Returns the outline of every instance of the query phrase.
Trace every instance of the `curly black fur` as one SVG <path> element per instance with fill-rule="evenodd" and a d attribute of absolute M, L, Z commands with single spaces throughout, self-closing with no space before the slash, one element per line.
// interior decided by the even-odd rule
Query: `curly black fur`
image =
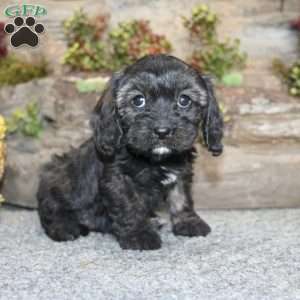
<path fill-rule="evenodd" d="M 39 204 L 39 213 L 42 225 L 48 235 L 56 241 L 73 240 L 92 231 L 111 233 L 116 237 L 121 247 L 125 249 L 147 250 L 161 248 L 161 239 L 149 220 L 159 204 L 166 200 L 169 204 L 174 234 L 188 236 L 206 236 L 210 231 L 209 226 L 194 212 L 191 194 L 192 172 L 192 164 L 195 153 L 193 146 L 200 127 L 209 150 L 215 155 L 221 154 L 222 150 L 221 140 L 223 123 L 210 81 L 179 59 L 169 56 L 160 55 L 145 57 L 113 76 L 95 109 L 90 122 L 94 132 L 94 136 L 79 147 L 60 157 L 56 156 L 51 162 L 44 167 L 37 196 Z M 141 97 L 143 106 L 137 107 L 133 101 L 137 97 Z M 178 100 L 183 98 L 189 104 L 185 107 L 180 106 Z"/>

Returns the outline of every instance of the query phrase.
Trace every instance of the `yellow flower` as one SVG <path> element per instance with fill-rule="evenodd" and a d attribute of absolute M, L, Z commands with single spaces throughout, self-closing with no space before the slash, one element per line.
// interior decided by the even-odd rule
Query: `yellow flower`
<path fill-rule="evenodd" d="M 7 129 L 6 124 L 4 119 L 0 114 L 0 140 L 4 139 L 6 132 Z"/>
<path fill-rule="evenodd" d="M 0 114 L 0 183 L 4 173 L 5 155 L 6 152 L 5 149 L 4 139 L 7 127 L 4 119 Z M 4 199 L 2 195 L 0 193 L 0 203 L 4 201 Z"/>

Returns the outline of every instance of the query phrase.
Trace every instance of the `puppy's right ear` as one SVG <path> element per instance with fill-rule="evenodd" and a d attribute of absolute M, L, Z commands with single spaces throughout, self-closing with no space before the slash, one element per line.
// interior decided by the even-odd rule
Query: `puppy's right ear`
<path fill-rule="evenodd" d="M 213 85 L 210 77 L 201 75 L 204 82 L 208 95 L 208 104 L 204 111 L 204 116 L 202 126 L 203 136 L 207 147 L 210 152 L 212 152 L 213 156 L 218 156 L 222 154 L 223 148 L 222 140 L 223 136 L 223 117 L 214 94 Z"/>
<path fill-rule="evenodd" d="M 115 99 L 116 92 L 118 83 L 118 80 L 122 74 L 118 73 L 112 77 L 103 93 L 94 110 L 90 122 L 91 126 L 93 130 L 94 140 L 96 148 L 100 155 L 106 157 L 113 157 L 120 145 L 121 138 L 123 133 L 118 119 L 118 115 L 116 110 Z"/>

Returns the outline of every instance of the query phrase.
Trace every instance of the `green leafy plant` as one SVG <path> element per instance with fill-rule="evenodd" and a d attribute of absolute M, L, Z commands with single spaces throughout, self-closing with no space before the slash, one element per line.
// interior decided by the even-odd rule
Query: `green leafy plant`
<path fill-rule="evenodd" d="M 164 36 L 153 33 L 147 20 L 135 20 L 119 23 L 117 27 L 107 32 L 108 16 L 99 16 L 92 19 L 80 9 L 69 19 L 64 22 L 64 29 L 68 45 L 68 49 L 63 58 L 63 63 L 68 65 L 75 69 L 87 71 L 96 71 L 100 70 L 105 71 L 114 70 L 129 64 L 141 57 L 148 54 L 169 53 L 171 50 L 171 45 Z"/>
<path fill-rule="evenodd" d="M 118 68 L 124 65 L 127 65 L 142 57 L 146 55 L 152 54 L 169 53 L 171 50 L 171 44 L 164 36 L 153 33 L 149 25 L 149 21 L 141 20 L 132 20 L 134 21 L 124 22 L 120 23 L 117 28 L 111 31 L 109 35 L 111 40 L 113 51 L 113 55 L 114 68 Z"/>
<path fill-rule="evenodd" d="M 300 97 L 300 61 L 296 61 L 289 69 L 288 76 L 287 80 L 289 88 L 289 92 L 291 95 Z"/>
<path fill-rule="evenodd" d="M 194 67 L 202 72 L 207 72 L 216 76 L 218 80 L 222 81 L 223 77 L 233 71 L 231 70 L 236 70 L 244 68 L 246 61 L 247 55 L 240 51 L 240 43 L 238 39 L 231 40 L 228 38 L 224 41 L 219 41 L 217 34 L 217 24 L 220 22 L 216 14 L 210 11 L 207 5 L 201 4 L 203 5 L 198 6 L 193 9 L 191 19 L 184 18 L 183 23 L 185 27 L 189 30 L 192 40 L 198 42 L 200 46 L 200 50 L 195 50 L 189 60 Z"/>
<path fill-rule="evenodd" d="M 0 60 L 0 86 L 7 85 L 15 85 L 21 83 L 27 82 L 34 79 L 44 77 L 48 75 L 48 66 L 45 60 L 41 59 L 40 61 L 34 62 L 28 62 L 22 58 L 17 57 L 12 55 L 8 55 L 8 56 Z"/>
<path fill-rule="evenodd" d="M 31 101 L 26 105 L 25 109 L 17 108 L 11 115 L 7 120 L 7 130 L 9 134 L 20 133 L 25 136 L 33 137 L 38 138 L 43 128 L 42 121 L 40 114 L 40 110 L 38 105 L 35 101 Z"/>
<path fill-rule="evenodd" d="M 243 82 L 243 78 L 241 74 L 236 72 L 231 72 L 233 73 L 229 73 L 223 76 L 222 81 L 222 83 L 226 86 L 236 87 L 241 86 L 242 82 Z"/>
<path fill-rule="evenodd" d="M 110 65 L 108 63 L 109 60 L 106 57 L 106 53 L 104 47 L 101 42 L 91 42 L 87 43 L 83 46 L 79 43 L 76 42 L 69 47 L 63 58 L 63 63 L 70 66 L 74 69 L 86 71 L 96 71 L 102 69 L 110 69 Z"/>
<path fill-rule="evenodd" d="M 300 97 L 300 61 L 299 59 L 290 66 L 287 66 L 282 60 L 275 58 L 272 62 L 272 69 L 276 76 L 277 75 L 286 85 L 287 83 L 289 93 L 293 96 Z M 298 17 L 297 19 L 291 22 L 291 29 L 298 31 L 298 35 L 300 32 L 300 18 Z"/>
<path fill-rule="evenodd" d="M 213 43 L 217 35 L 216 31 L 219 20 L 216 14 L 209 10 L 207 5 L 202 4 L 193 8 L 191 17 L 189 18 L 183 17 L 183 23 L 185 27 L 189 30 L 191 37 L 196 39 L 200 38 L 203 43 L 207 42 L 208 43 Z"/>
<path fill-rule="evenodd" d="M 102 40 L 105 32 L 107 28 L 108 16 L 104 15 L 98 16 L 94 18 L 89 18 L 88 15 L 83 12 L 83 10 L 75 11 L 75 14 L 63 23 L 64 31 L 68 45 L 68 49 L 63 58 L 63 63 L 68 65 L 75 69 L 90 71 L 102 69 L 110 69 L 108 59 L 105 47 Z"/>
<path fill-rule="evenodd" d="M 108 15 L 101 15 L 93 18 L 89 18 L 87 14 L 81 9 L 75 11 L 74 16 L 72 16 L 63 23 L 64 31 L 68 44 L 72 44 L 73 42 L 77 42 L 81 43 L 87 41 L 101 39 L 103 35 L 107 28 Z"/>
<path fill-rule="evenodd" d="M 281 59 L 275 58 L 272 62 L 272 67 L 273 73 L 281 79 L 288 87 L 288 92 L 293 96 L 300 97 L 300 61 L 299 59 L 290 66 L 286 65 Z M 291 30 L 292 29 L 298 32 L 299 37 L 300 37 L 299 32 L 300 34 L 300 17 L 297 18 L 290 23 Z"/>
<path fill-rule="evenodd" d="M 76 86 L 77 90 L 81 93 L 102 92 L 104 89 L 107 82 L 107 78 L 99 77 L 94 77 L 96 78 L 82 79 L 76 81 Z"/>
<path fill-rule="evenodd" d="M 239 48 L 239 41 L 237 40 L 231 41 L 229 40 L 225 42 L 214 42 L 214 44 L 207 47 L 203 50 L 195 51 L 192 56 L 191 63 L 194 67 L 204 72 L 210 73 L 216 76 L 220 81 L 227 74 L 233 70 L 243 68 L 245 63 L 245 54 L 240 53 Z"/>
<path fill-rule="evenodd" d="M 274 59 L 272 63 L 272 67 L 273 73 L 281 79 L 283 83 L 285 83 L 288 87 L 289 95 L 290 93 L 293 97 L 294 96 L 300 97 L 300 60 L 295 62 L 289 67 L 285 64 L 279 59 Z"/>

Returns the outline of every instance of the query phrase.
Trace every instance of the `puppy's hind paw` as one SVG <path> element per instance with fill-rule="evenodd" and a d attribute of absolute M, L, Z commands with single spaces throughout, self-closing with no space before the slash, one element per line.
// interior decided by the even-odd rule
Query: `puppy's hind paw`
<path fill-rule="evenodd" d="M 210 226 L 199 217 L 197 216 L 194 217 L 182 220 L 173 225 L 173 233 L 176 235 L 186 236 L 190 237 L 199 236 L 207 236 L 211 231 L 211 230 Z"/>
<path fill-rule="evenodd" d="M 131 236 L 127 236 L 119 239 L 119 243 L 122 249 L 141 250 L 155 250 L 161 248 L 161 240 L 159 235 L 153 230 L 149 229 L 145 229 Z"/>
<path fill-rule="evenodd" d="M 61 226 L 56 224 L 56 225 L 46 229 L 46 232 L 49 237 L 55 241 L 59 242 L 66 241 L 72 241 L 80 237 L 80 235 L 86 235 L 89 233 L 85 231 L 87 230 L 81 230 L 79 226 Z"/>

